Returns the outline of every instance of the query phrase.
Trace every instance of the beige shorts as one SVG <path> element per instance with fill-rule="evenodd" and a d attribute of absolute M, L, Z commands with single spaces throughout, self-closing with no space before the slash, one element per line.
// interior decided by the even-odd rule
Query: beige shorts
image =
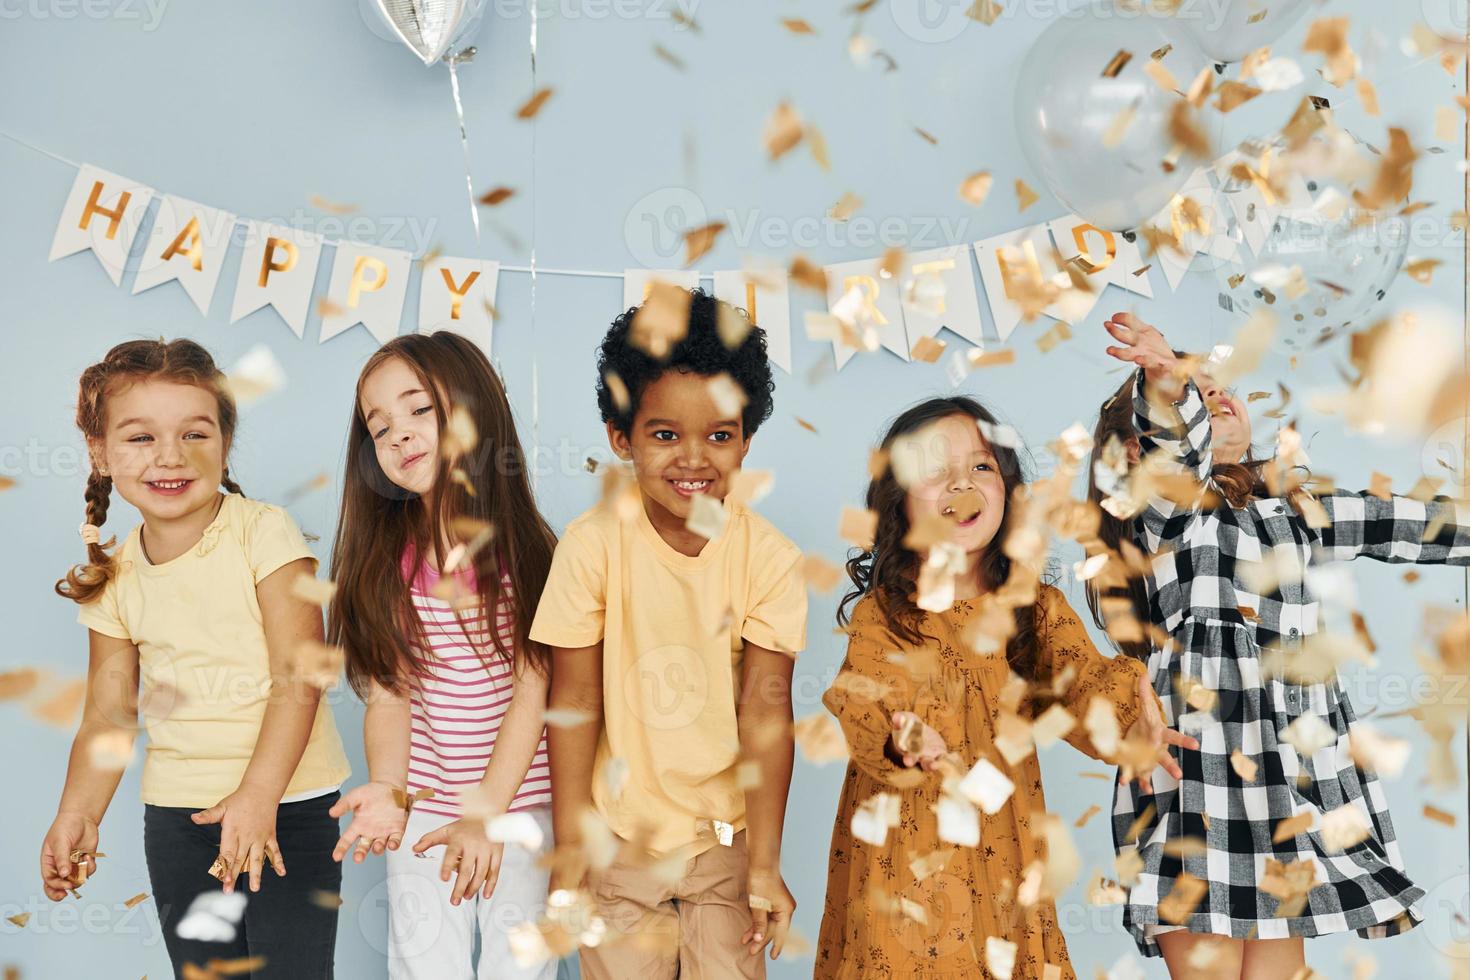
<path fill-rule="evenodd" d="M 728 847 L 718 844 L 686 862 L 683 876 L 672 882 L 648 869 L 618 862 L 589 878 L 601 915 L 617 938 L 595 948 L 584 947 L 579 954 L 583 980 L 761 980 L 765 977 L 764 955 L 750 955 L 740 941 L 752 921 L 748 901 L 746 836 L 742 830 Z"/>

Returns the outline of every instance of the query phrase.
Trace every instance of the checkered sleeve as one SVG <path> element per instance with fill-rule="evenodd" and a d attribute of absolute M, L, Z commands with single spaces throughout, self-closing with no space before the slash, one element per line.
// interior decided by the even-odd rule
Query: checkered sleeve
<path fill-rule="evenodd" d="M 1396 495 L 1385 499 L 1368 492 L 1335 491 L 1317 499 L 1327 513 L 1328 523 L 1319 533 L 1318 546 L 1325 557 L 1342 561 L 1362 556 L 1391 563 L 1414 563 L 1470 565 L 1470 503 L 1437 496 L 1427 502 Z"/>
<path fill-rule="evenodd" d="M 1170 406 L 1159 406 L 1149 401 L 1144 392 L 1145 376 L 1140 368 L 1133 386 L 1134 425 L 1138 436 L 1143 465 L 1163 475 L 1182 474 L 1202 484 L 1208 481 L 1212 468 L 1210 413 L 1196 384 L 1189 379 L 1180 398 Z M 1141 516 L 1146 543 L 1151 551 L 1158 551 L 1167 540 L 1178 537 L 1198 509 L 1198 499 L 1187 507 L 1179 496 L 1165 496 L 1155 488 L 1149 495 L 1147 506 Z"/>

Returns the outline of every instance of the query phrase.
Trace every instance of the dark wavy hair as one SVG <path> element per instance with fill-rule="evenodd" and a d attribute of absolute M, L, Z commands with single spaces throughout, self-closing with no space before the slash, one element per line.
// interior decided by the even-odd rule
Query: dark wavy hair
<path fill-rule="evenodd" d="M 671 346 L 666 358 L 657 358 L 631 341 L 634 321 L 641 307 L 630 308 L 613 320 L 598 351 L 596 397 L 603 422 L 612 422 L 621 432 L 629 432 L 646 387 L 671 369 L 712 377 L 726 372 L 747 398 L 742 413 L 743 436 L 750 437 L 772 413 L 774 387 L 764 330 L 750 321 L 745 311 L 719 300 L 697 288 L 689 291 L 688 327 L 685 335 Z M 727 347 L 720 328 L 721 318 L 737 318 L 724 331 L 725 336 L 739 336 L 738 345 Z M 627 391 L 626 405 L 613 390 L 620 383 Z"/>
<path fill-rule="evenodd" d="M 1133 408 L 1133 398 L 1137 372 L 1130 372 L 1118 390 L 1102 404 L 1093 434 L 1094 458 L 1089 464 L 1087 499 L 1097 507 L 1099 516 L 1098 540 L 1116 558 L 1123 540 L 1141 546 L 1135 518 L 1119 519 L 1100 506 L 1105 497 L 1098 483 L 1093 461 L 1113 437 L 1125 445 L 1138 437 Z M 1108 630 L 1103 608 L 1104 599 L 1126 599 L 1140 625 L 1146 628 L 1153 621 L 1147 580 L 1140 575 L 1129 578 L 1126 586 L 1101 585 L 1096 577 L 1084 583 L 1086 600 L 1095 625 L 1107 634 L 1112 645 L 1123 654 L 1147 662 L 1151 648 L 1148 639 L 1120 642 Z M 1269 495 L 1262 471 L 1269 460 L 1257 458 L 1252 449 L 1241 463 L 1212 463 L 1210 482 L 1212 488 L 1233 508 L 1244 508 L 1251 498 Z M 1187 357 L 1184 352 L 1175 350 L 1176 357 Z"/>
<path fill-rule="evenodd" d="M 861 598 L 872 595 L 881 616 L 890 631 L 908 643 L 923 644 L 926 635 L 922 630 L 925 612 L 916 605 L 917 573 L 923 558 L 902 544 L 910 529 L 906 504 L 907 492 L 897 479 L 890 464 L 885 461 L 883 473 L 870 481 L 864 502 L 878 516 L 873 548 L 851 552 L 845 567 L 854 587 L 839 603 L 837 622 L 845 628 L 850 619 L 850 607 Z M 886 454 L 896 441 L 942 419 L 956 415 L 998 426 L 997 418 L 979 402 L 966 396 L 930 398 L 905 410 L 891 423 L 880 445 Z M 1036 679 L 1036 628 L 1034 603 L 1015 609 L 1015 629 L 1007 644 L 1006 659 L 1016 674 L 1029 681 Z M 1010 530 L 1010 510 L 1007 506 L 991 546 L 986 548 L 978 567 L 981 588 L 987 592 L 997 589 L 1009 579 L 1012 562 L 1000 546 Z M 988 443 L 1002 476 L 1007 502 L 1028 480 L 1020 453 L 1011 447 Z"/>

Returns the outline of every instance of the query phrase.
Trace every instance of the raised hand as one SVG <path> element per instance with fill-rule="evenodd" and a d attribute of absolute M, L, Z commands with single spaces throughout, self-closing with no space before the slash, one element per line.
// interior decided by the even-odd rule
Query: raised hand
<path fill-rule="evenodd" d="M 1183 392 L 1187 371 L 1186 363 L 1176 356 L 1160 331 L 1132 313 L 1117 313 L 1104 323 L 1104 327 L 1121 346 L 1108 346 L 1105 352 L 1118 360 L 1135 364 L 1143 368 L 1147 385 L 1160 396 L 1172 401 L 1177 400 Z"/>

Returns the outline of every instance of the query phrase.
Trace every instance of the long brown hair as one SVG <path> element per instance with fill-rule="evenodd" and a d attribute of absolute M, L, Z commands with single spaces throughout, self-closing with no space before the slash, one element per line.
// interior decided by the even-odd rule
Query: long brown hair
<path fill-rule="evenodd" d="M 896 441 L 942 419 L 958 415 L 997 426 L 997 418 L 979 402 L 963 395 L 928 399 L 905 410 L 891 424 L 880 445 L 886 457 L 881 474 L 870 480 L 865 503 L 878 517 L 873 547 L 852 553 L 845 565 L 854 587 L 839 603 L 838 622 L 845 627 L 850 617 L 850 605 L 871 593 L 888 628 L 907 643 L 920 644 L 925 638 L 921 628 L 925 614 L 916 604 L 917 575 L 922 557 L 902 544 L 910 529 L 906 504 L 907 492 L 886 460 Z M 1007 660 L 1014 671 L 1026 680 L 1035 680 L 1035 604 L 1024 604 L 1014 610 L 1016 627 L 1007 643 Z M 1012 563 L 1001 546 L 1010 529 L 1010 511 L 1008 506 L 991 545 L 985 549 L 977 569 L 981 588 L 988 593 L 1007 583 Z M 1020 455 L 1013 448 L 988 441 L 1002 477 L 1007 503 L 1026 480 Z"/>
<path fill-rule="evenodd" d="M 156 380 L 201 387 L 215 396 L 221 435 L 226 449 L 226 462 L 221 482 L 230 493 L 243 494 L 228 472 L 228 453 L 238 421 L 237 407 L 224 375 L 206 349 L 194 341 L 182 338 L 171 341 L 161 339 L 128 341 L 112 347 L 102 360 L 85 369 L 80 379 L 75 423 L 89 442 L 90 469 L 84 494 L 86 523 L 100 527 L 106 522 L 113 480 L 99 469 L 98 460 L 90 450 L 90 442 L 106 438 L 108 397 L 125 384 Z M 108 551 L 116 542 L 115 537 L 107 541 L 87 545 L 87 561 L 72 568 L 54 585 L 57 594 L 81 604 L 96 600 L 116 573 L 115 557 Z"/>
<path fill-rule="evenodd" d="M 1086 599 L 1095 625 L 1108 634 L 1110 642 L 1125 655 L 1147 662 L 1151 649 L 1147 634 L 1152 619 L 1148 582 L 1139 569 L 1133 569 L 1124 585 L 1117 584 L 1116 576 L 1098 576 L 1084 582 Z M 1138 439 L 1133 400 L 1137 372 L 1130 372 L 1118 390 L 1102 404 L 1093 434 L 1094 457 L 1088 468 L 1087 499 L 1096 506 L 1099 517 L 1098 542 L 1105 551 L 1115 558 L 1122 558 L 1127 547 L 1138 547 L 1137 518 L 1121 519 L 1101 506 L 1107 495 L 1100 486 L 1097 475 L 1096 457 L 1114 440 L 1125 447 Z M 1231 508 L 1244 508 L 1252 498 L 1268 494 L 1263 471 L 1269 460 L 1257 459 L 1252 451 L 1240 463 L 1212 463 L 1209 483 Z M 1125 599 L 1146 636 L 1141 640 L 1119 640 L 1109 628 L 1104 609 L 1106 600 Z M 1182 358 L 1188 355 L 1176 350 L 1175 355 Z M 1206 493 L 1207 505 L 1213 496 Z"/>
<path fill-rule="evenodd" d="M 535 505 L 527 465 L 505 389 L 485 355 L 476 344 L 450 331 L 396 337 L 371 356 L 362 371 L 353 398 L 341 508 L 332 556 L 332 575 L 337 587 L 327 615 L 327 640 L 344 647 L 348 683 L 365 698 L 372 681 L 395 693 L 425 672 L 416 650 L 423 649 L 423 626 L 415 612 L 402 565 L 405 554 L 432 555 L 448 577 L 443 542 L 473 537 L 465 528 L 489 528 L 493 538 L 468 557 L 477 579 L 479 610 L 485 617 L 494 655 L 516 662 L 516 652 L 541 673 L 548 672 L 550 651 L 529 639 L 529 629 L 549 571 L 556 536 Z M 392 483 L 379 465 L 370 431 L 361 412 L 361 384 L 378 367 L 394 357 L 403 360 L 432 398 L 441 441 L 433 489 L 423 498 Z M 457 458 L 446 458 L 446 428 L 453 410 L 467 413 L 478 439 Z M 512 648 L 507 648 L 494 623 L 502 603 L 509 603 L 514 616 Z M 501 582 L 504 575 L 513 583 L 508 596 Z"/>

